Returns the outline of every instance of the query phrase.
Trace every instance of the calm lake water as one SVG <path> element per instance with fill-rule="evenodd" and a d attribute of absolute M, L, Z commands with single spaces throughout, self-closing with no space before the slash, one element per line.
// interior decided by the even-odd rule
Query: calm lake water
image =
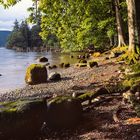
<path fill-rule="evenodd" d="M 67 54 L 61 54 L 57 52 L 58 53 L 44 52 L 16 52 L 12 50 L 7 49 L 3 47 L 1 48 L 0 49 L 0 74 L 2 74 L 2 76 L 0 76 L 0 91 L 1 93 L 5 91 L 18 88 L 23 87 L 25 86 L 24 77 L 25 77 L 25 73 L 27 66 L 28 66 L 32 63 L 37 63 L 36 59 L 40 57 L 41 56 L 45 56 L 49 59 L 49 63 L 52 64 L 58 64 L 62 62 L 69 62 L 72 64 L 78 61 L 69 57 L 71 56 Z M 75 58 L 77 54 L 72 54 L 75 55 Z"/>

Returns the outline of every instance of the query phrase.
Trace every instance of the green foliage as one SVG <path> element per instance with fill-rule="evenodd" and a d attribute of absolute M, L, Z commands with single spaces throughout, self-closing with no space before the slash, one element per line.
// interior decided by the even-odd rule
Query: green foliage
<path fill-rule="evenodd" d="M 132 87 L 136 85 L 139 85 L 140 83 L 140 66 L 139 62 L 135 64 L 134 64 L 130 66 L 129 65 L 129 70 L 130 72 L 126 74 L 125 79 L 123 83 L 124 86 L 127 86 Z"/>
<path fill-rule="evenodd" d="M 31 23 L 35 24 L 40 25 L 41 21 L 41 13 L 39 8 L 38 7 L 38 0 L 32 0 L 33 3 L 31 8 L 30 6 L 27 10 L 30 14 L 27 20 Z"/>
<path fill-rule="evenodd" d="M 42 31 L 40 35 L 42 36 L 43 40 L 45 40 L 50 32 L 58 37 L 61 46 L 65 51 L 70 50 L 74 51 L 78 50 L 82 50 L 92 44 L 93 44 L 98 47 L 103 46 L 105 46 L 109 41 L 109 37 L 112 37 L 116 32 L 114 26 L 115 28 L 115 17 L 111 15 L 110 10 L 111 6 L 111 2 L 107 0 L 91 0 L 87 1 L 83 0 L 82 1 L 76 0 L 77 1 L 71 0 L 66 1 L 62 0 L 58 1 L 54 0 L 50 1 L 51 0 L 41 0 L 40 5 L 40 9 L 42 13 L 42 17 L 41 24 Z"/>
<path fill-rule="evenodd" d="M 116 27 L 115 10 L 114 1 L 110 0 L 55 0 L 32 0 L 33 2 L 33 6 L 27 9 L 30 13 L 30 15 L 28 19 L 30 22 L 35 23 L 39 25 L 41 25 L 41 30 L 42 30 L 40 34 L 45 44 L 45 45 L 49 45 L 54 46 L 54 42 L 56 41 L 57 44 L 60 44 L 61 48 L 65 51 L 79 51 L 84 49 L 88 47 L 92 44 L 94 44 L 95 48 L 105 49 L 105 47 L 109 46 L 110 40 L 117 34 L 116 31 Z M 124 22 L 123 21 L 125 32 L 126 33 L 128 33 L 126 23 L 127 25 L 127 19 L 126 2 L 125 0 L 121 0 L 120 5 L 120 12 Z M 19 1 L 13 0 L 1 0 L 1 3 L 6 6 L 13 5 Z M 48 39 L 50 35 L 54 35 L 57 39 L 58 40 L 53 40 L 55 38 Z"/>

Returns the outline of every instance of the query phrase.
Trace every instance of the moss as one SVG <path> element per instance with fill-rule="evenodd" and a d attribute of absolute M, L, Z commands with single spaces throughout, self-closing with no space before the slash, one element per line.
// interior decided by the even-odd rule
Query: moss
<path fill-rule="evenodd" d="M 57 104 L 58 104 L 63 102 L 67 100 L 68 99 L 70 99 L 70 97 L 66 96 L 59 96 L 57 97 L 56 97 L 52 99 L 48 100 L 48 104 L 54 104 L 52 103 Z"/>
<path fill-rule="evenodd" d="M 0 137 L 3 135 L 5 137 L 7 137 L 3 139 L 22 139 L 20 138 L 27 139 L 31 139 L 27 136 L 36 135 L 40 129 L 42 125 L 45 120 L 46 114 L 46 105 L 43 100 L 37 99 L 31 100 L 19 100 L 11 102 L 1 102 L 0 105 L 0 131 L 2 135 Z"/>
<path fill-rule="evenodd" d="M 25 79 L 26 83 L 30 84 L 34 84 L 46 82 L 47 80 L 47 71 L 45 66 L 40 64 L 32 64 L 27 68 L 26 73 Z"/>
<path fill-rule="evenodd" d="M 122 57 L 119 57 L 118 61 L 122 61 L 122 60 L 126 62 L 124 63 L 131 65 L 132 64 L 136 64 L 137 63 L 139 58 L 139 54 L 135 53 L 137 52 L 131 52 L 127 51 L 122 55 L 120 56 Z"/>
<path fill-rule="evenodd" d="M 93 92 L 88 92 L 83 94 L 79 96 L 78 95 L 78 99 L 82 100 L 80 101 L 90 100 L 91 98 L 94 94 Z"/>
<path fill-rule="evenodd" d="M 140 64 L 138 63 L 131 65 L 130 68 L 133 72 L 140 73 Z"/>
<path fill-rule="evenodd" d="M 126 76 L 124 82 L 123 80 L 123 85 L 131 88 L 132 87 L 136 85 L 140 85 L 140 77 L 139 72 L 137 75 L 136 73 L 131 75 Z"/>
<path fill-rule="evenodd" d="M 120 47 L 116 47 L 111 50 L 115 53 L 122 53 L 127 51 L 128 47 L 129 46 L 122 46 Z"/>
<path fill-rule="evenodd" d="M 106 88 L 102 87 L 97 90 L 98 91 L 92 92 L 88 92 L 81 95 L 77 97 L 81 102 L 83 102 L 87 100 L 89 100 L 90 103 L 92 99 L 97 98 L 97 97 L 102 95 L 109 94 L 109 93 Z"/>
<path fill-rule="evenodd" d="M 10 113 L 8 112 L 12 113 L 16 113 L 21 112 L 28 108 L 29 105 L 32 104 L 37 104 L 42 103 L 42 100 L 38 99 L 39 100 L 21 100 L 10 102 L 3 102 L 5 103 L 1 102 L 0 105 L 0 112 L 3 113 Z"/>

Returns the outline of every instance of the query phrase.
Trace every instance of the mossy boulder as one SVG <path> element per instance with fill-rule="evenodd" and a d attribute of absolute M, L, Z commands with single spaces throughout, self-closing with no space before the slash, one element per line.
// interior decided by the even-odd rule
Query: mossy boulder
<path fill-rule="evenodd" d="M 96 66 L 97 67 L 98 67 L 98 63 L 95 61 L 89 61 L 88 63 L 88 67 L 92 68 Z"/>
<path fill-rule="evenodd" d="M 57 81 L 61 80 L 61 75 L 60 74 L 56 72 L 53 72 L 49 74 L 49 80 L 52 81 Z"/>
<path fill-rule="evenodd" d="M 99 52 L 95 52 L 94 54 L 93 52 L 93 57 L 100 57 L 101 55 L 101 53 Z"/>
<path fill-rule="evenodd" d="M 0 103 L 0 138 L 1 140 L 16 139 L 32 139 L 33 136 L 35 138 L 36 135 L 40 133 L 40 128 L 41 130 L 42 125 L 46 118 L 46 105 L 44 101 L 39 99 L 35 99 L 37 100 L 21 100 L 9 102 Z"/>
<path fill-rule="evenodd" d="M 48 62 L 48 58 L 44 57 L 40 57 L 39 59 L 38 57 L 38 61 L 41 62 Z"/>
<path fill-rule="evenodd" d="M 31 85 L 43 83 L 47 82 L 48 74 L 47 75 L 47 70 L 45 66 L 40 64 L 31 64 L 27 69 L 26 71 L 25 80 L 26 83 Z"/>
<path fill-rule="evenodd" d="M 75 126 L 80 120 L 82 116 L 82 106 L 79 100 L 71 97 L 64 96 L 60 96 L 49 100 L 47 103 L 47 123 L 49 127 L 54 128 L 67 128 Z"/>

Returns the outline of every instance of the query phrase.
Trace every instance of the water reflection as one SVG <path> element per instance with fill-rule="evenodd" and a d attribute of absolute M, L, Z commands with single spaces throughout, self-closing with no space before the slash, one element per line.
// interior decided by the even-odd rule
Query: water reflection
<path fill-rule="evenodd" d="M 25 86 L 24 78 L 26 69 L 31 63 L 37 63 L 37 58 L 41 56 L 45 56 L 48 58 L 49 62 L 49 63 L 53 65 L 53 64 L 57 65 L 60 63 L 65 62 L 63 63 L 68 62 L 72 64 L 73 64 L 77 62 L 76 56 L 80 54 L 81 53 L 72 53 L 71 55 L 75 56 L 73 57 L 75 58 L 71 58 L 69 54 L 61 54 L 58 52 L 53 52 L 55 53 L 49 52 L 16 52 L 12 50 L 9 50 L 5 48 L 0 48 L 0 74 L 2 74 L 2 76 L 0 78 L 0 92 L 11 89 L 13 89 Z"/>

